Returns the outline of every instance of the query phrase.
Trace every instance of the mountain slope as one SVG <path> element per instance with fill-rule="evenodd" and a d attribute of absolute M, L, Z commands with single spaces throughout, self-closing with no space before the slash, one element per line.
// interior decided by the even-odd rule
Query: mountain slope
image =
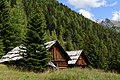
<path fill-rule="evenodd" d="M 74 50 L 83 49 L 86 55 L 88 56 L 90 63 L 93 67 L 107 69 L 117 69 L 117 67 L 120 63 L 118 62 L 119 60 L 119 56 L 118 58 L 120 51 L 119 53 L 120 49 L 120 38 L 119 40 L 120 34 L 118 33 L 114 30 L 109 29 L 99 25 L 99 24 L 96 23 L 75 12 L 70 9 L 62 4 L 60 4 L 54 0 L 50 0 L 42 3 L 41 2 L 39 3 L 43 8 L 43 12 L 45 16 L 46 20 L 47 28 L 47 35 L 51 35 L 47 37 L 49 37 L 49 40 L 58 39 L 66 50 Z M 117 55 L 117 59 L 116 57 Z"/>
<path fill-rule="evenodd" d="M 39 9 L 43 15 L 42 15 L 45 20 L 44 21 L 45 24 L 43 25 L 38 25 L 41 27 L 45 26 L 44 25 L 47 27 L 45 31 L 46 35 L 45 36 L 47 40 L 48 41 L 53 40 L 57 39 L 56 40 L 60 41 L 61 45 L 67 50 L 77 50 L 82 49 L 87 56 L 89 60 L 90 64 L 90 66 L 97 68 L 100 68 L 108 70 L 115 70 L 120 71 L 119 67 L 120 63 L 120 33 L 116 32 L 116 31 L 102 26 L 86 18 L 80 14 L 79 14 L 74 11 L 73 11 L 66 6 L 61 3 L 60 3 L 55 0 L 21 0 L 19 3 L 23 5 L 24 11 L 25 14 L 27 19 L 26 22 L 27 23 L 26 27 L 28 30 L 28 25 L 33 22 L 29 20 L 34 16 L 33 13 L 36 14 L 40 13 L 34 11 L 39 8 Z M 12 5 L 10 5 L 14 7 L 17 5 L 15 1 L 19 1 L 17 0 L 5 0 L 10 2 Z M 31 26 L 32 29 L 37 30 L 33 28 L 35 28 L 36 24 L 35 23 L 33 27 Z M 39 7 L 36 6 L 39 4 Z M 36 35 L 35 35 L 36 37 L 38 36 Z"/>
<path fill-rule="evenodd" d="M 111 20 L 112 23 L 116 26 L 120 27 L 120 21 Z"/>

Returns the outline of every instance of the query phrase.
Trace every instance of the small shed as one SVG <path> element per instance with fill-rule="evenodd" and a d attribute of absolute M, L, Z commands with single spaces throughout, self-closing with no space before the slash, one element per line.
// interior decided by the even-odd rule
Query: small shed
<path fill-rule="evenodd" d="M 88 64 L 89 62 L 86 56 L 82 50 L 79 50 L 75 51 L 66 51 L 69 56 L 69 57 L 72 59 L 68 61 L 69 68 L 70 67 L 80 67 L 85 68 Z"/>
<path fill-rule="evenodd" d="M 46 47 L 51 54 L 52 59 L 51 57 L 51 59 L 55 66 L 59 68 L 60 69 L 67 68 L 68 66 L 68 61 L 71 60 L 71 59 L 66 52 L 59 43 L 59 42 L 55 40 L 53 41 L 52 41 L 45 43 Z"/>

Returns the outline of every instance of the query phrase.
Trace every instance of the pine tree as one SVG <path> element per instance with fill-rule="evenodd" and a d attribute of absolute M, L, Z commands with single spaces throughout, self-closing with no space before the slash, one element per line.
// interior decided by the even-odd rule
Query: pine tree
<path fill-rule="evenodd" d="M 0 2 L 0 59 L 1 57 L 4 53 L 3 48 L 4 50 L 2 39 L 2 35 L 3 23 L 3 12 L 4 6 L 3 8 L 4 4 L 4 1 L 2 0 Z"/>
<path fill-rule="evenodd" d="M 62 47 L 64 48 L 65 47 L 64 44 L 65 43 L 62 36 L 62 32 L 60 32 L 59 39 L 60 42 Z"/>
<path fill-rule="evenodd" d="M 51 36 L 52 36 L 52 40 L 57 40 L 57 37 L 56 32 L 57 31 L 53 30 Z"/>
<path fill-rule="evenodd" d="M 108 55 L 108 51 L 106 45 L 102 42 L 104 41 L 100 41 L 100 45 L 99 46 L 100 50 L 98 54 L 99 54 L 100 58 L 99 62 L 100 60 L 100 65 L 99 63 L 100 67 L 100 68 L 105 69 L 107 70 L 108 68 L 108 60 L 109 62 Z"/>
<path fill-rule="evenodd" d="M 66 48 L 66 50 L 74 50 L 74 48 L 72 44 L 72 41 L 68 40 L 70 41 L 67 41 Z"/>
<path fill-rule="evenodd" d="M 27 57 L 25 57 L 24 61 L 25 59 L 24 67 L 26 67 L 26 68 L 36 72 L 40 71 L 44 71 L 44 70 L 47 66 L 47 64 L 49 60 L 49 54 L 48 54 L 46 49 L 44 45 L 45 41 L 46 41 L 44 37 L 46 35 L 44 35 L 45 33 L 46 23 L 44 15 L 42 12 L 42 9 L 38 7 L 37 6 L 37 10 L 35 12 L 37 13 L 33 13 L 31 18 L 28 23 L 28 27 L 26 28 L 28 28 L 26 36 L 26 41 L 25 39 L 24 45 L 26 46 L 27 50 Z"/>
<path fill-rule="evenodd" d="M 6 35 L 7 34 L 3 31 L 7 31 L 5 29 L 9 26 L 9 22 L 8 21 L 9 17 L 9 13 L 10 9 L 9 11 L 10 6 L 9 6 L 7 1 L 5 0 L 0 0 L 0 42 L 1 46 L 0 44 L 1 51 L 0 49 L 1 56 L 2 54 L 4 49 L 3 46 L 5 46 L 5 39 L 4 39 Z"/>
<path fill-rule="evenodd" d="M 10 24 L 10 28 L 12 28 L 11 32 L 9 33 L 11 34 L 9 38 L 8 39 L 9 41 L 13 43 L 14 44 L 10 44 L 9 47 L 11 49 L 17 46 L 22 44 L 22 42 L 25 37 L 26 32 L 26 28 L 27 22 L 26 23 L 27 18 L 26 20 L 26 15 L 25 15 L 23 7 L 22 0 L 16 0 L 16 5 L 13 5 L 15 6 L 11 9 L 10 14 L 10 20 L 9 18 Z"/>
<path fill-rule="evenodd" d="M 3 16 L 2 20 L 3 28 L 1 32 L 1 35 L 3 40 L 3 44 L 5 47 L 4 49 L 5 53 L 6 53 L 15 47 L 20 45 L 21 44 L 24 37 L 25 31 L 25 25 L 26 27 L 25 23 L 26 25 L 25 20 L 26 22 L 25 18 L 24 9 L 23 11 L 22 6 L 20 2 L 18 2 L 12 9 L 9 3 L 8 4 L 7 0 L 3 0 L 4 4 L 3 2 L 4 6 L 3 4 L 1 11 L 2 9 L 2 13 L 1 15 Z"/>
<path fill-rule="evenodd" d="M 45 39 L 46 37 L 46 41 L 51 41 L 52 40 L 52 36 L 50 35 L 50 31 L 48 29 L 46 32 Z"/>
<path fill-rule="evenodd" d="M 4 48 L 1 38 L 0 41 L 0 59 L 4 54 L 3 48 Z"/>

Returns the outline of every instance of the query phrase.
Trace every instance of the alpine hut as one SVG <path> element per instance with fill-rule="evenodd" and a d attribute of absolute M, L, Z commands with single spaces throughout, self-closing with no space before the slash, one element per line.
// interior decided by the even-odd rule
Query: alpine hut
<path fill-rule="evenodd" d="M 52 41 L 45 43 L 46 47 L 50 53 L 52 58 L 51 59 L 52 61 L 50 62 L 53 62 L 55 66 L 59 68 L 60 69 L 67 68 L 68 66 L 68 61 L 71 60 L 71 59 L 66 52 L 59 43 L 59 42 L 55 40 L 53 41 Z"/>
<path fill-rule="evenodd" d="M 69 68 L 70 67 L 80 67 L 85 68 L 88 64 L 89 62 L 86 56 L 82 50 L 79 50 L 75 51 L 66 51 L 69 56 L 69 57 L 72 59 L 68 61 Z"/>

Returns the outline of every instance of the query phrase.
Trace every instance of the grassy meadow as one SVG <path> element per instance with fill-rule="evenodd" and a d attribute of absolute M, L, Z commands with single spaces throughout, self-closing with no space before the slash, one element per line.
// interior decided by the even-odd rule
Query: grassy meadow
<path fill-rule="evenodd" d="M 18 70 L 12 69 L 7 68 L 5 65 L 0 64 L 0 80 L 120 80 L 120 74 L 113 73 L 101 71 L 102 70 L 90 69 L 81 69 L 77 68 L 69 69 L 60 70 L 52 72 L 39 73 L 29 72 L 23 72 Z"/>

